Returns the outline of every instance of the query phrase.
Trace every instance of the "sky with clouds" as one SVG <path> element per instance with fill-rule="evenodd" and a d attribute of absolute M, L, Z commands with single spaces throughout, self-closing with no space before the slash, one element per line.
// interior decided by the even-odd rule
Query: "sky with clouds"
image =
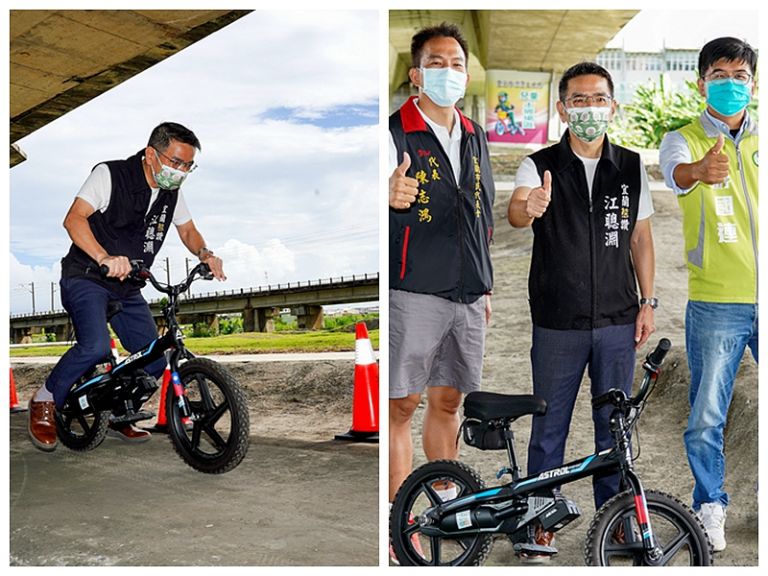
<path fill-rule="evenodd" d="M 758 47 L 758 22 L 757 11 L 732 9 L 744 7 L 736 6 L 719 6 L 714 10 L 701 5 L 694 10 L 642 10 L 618 32 L 616 36 L 607 44 L 606 48 L 622 48 L 626 51 L 655 52 L 664 49 L 698 49 L 708 41 L 718 37 L 731 36 L 743 39 Z"/>
<path fill-rule="evenodd" d="M 198 228 L 211 248 L 224 259 L 228 281 L 223 284 L 196 283 L 198 292 L 378 272 L 378 11 L 255 11 L 47 125 L 19 142 L 29 159 L 10 170 L 10 313 L 32 312 L 31 282 L 35 283 L 37 311 L 51 310 L 51 284 L 59 281 L 61 259 L 70 243 L 61 221 L 92 167 L 101 161 L 127 157 L 144 147 L 153 127 L 164 120 L 179 122 L 194 130 L 202 144 L 197 170 L 187 178 L 182 190 Z M 165 278 L 165 258 L 169 257 L 172 280 L 183 277 L 188 254 L 175 233 L 171 233 L 152 268 L 160 278 Z M 61 308 L 56 285 L 54 307 Z M 156 294 L 149 288 L 144 294 L 151 298 Z"/>

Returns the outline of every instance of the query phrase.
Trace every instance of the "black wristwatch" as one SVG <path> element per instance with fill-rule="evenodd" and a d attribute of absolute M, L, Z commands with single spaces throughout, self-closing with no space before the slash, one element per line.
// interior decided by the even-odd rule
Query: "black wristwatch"
<path fill-rule="evenodd" d="M 659 302 L 658 298 L 654 297 L 650 297 L 652 298 L 641 298 L 640 301 L 640 305 L 648 304 L 654 310 L 658 308 Z"/>

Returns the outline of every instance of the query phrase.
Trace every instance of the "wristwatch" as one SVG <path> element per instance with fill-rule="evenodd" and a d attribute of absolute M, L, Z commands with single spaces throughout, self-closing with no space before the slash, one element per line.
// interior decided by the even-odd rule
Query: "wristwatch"
<path fill-rule="evenodd" d="M 654 310 L 658 308 L 659 302 L 658 298 L 654 297 L 650 297 L 652 298 L 641 298 L 640 301 L 640 305 L 648 304 Z"/>

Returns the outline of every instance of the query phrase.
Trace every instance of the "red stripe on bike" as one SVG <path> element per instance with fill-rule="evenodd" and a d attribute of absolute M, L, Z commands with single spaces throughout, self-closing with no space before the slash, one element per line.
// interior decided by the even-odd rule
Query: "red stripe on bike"
<path fill-rule="evenodd" d="M 639 524 L 647 524 L 648 520 L 646 505 L 644 498 L 640 495 L 635 495 L 635 503 L 636 513 Z"/>
<path fill-rule="evenodd" d="M 403 280 L 405 275 L 406 269 L 406 264 L 408 245 L 410 233 L 410 226 L 406 226 L 404 234 L 403 245 L 401 259 L 400 280 Z"/>

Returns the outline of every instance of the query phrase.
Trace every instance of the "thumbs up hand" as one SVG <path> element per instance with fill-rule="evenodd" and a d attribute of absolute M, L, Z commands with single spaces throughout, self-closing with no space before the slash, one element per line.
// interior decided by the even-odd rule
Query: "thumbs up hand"
<path fill-rule="evenodd" d="M 527 199 L 526 208 L 527 215 L 531 218 L 539 218 L 544 215 L 551 200 L 551 193 L 552 187 L 551 178 L 551 174 L 548 170 L 544 172 L 542 186 L 531 189 Z"/>
<path fill-rule="evenodd" d="M 722 133 L 718 135 L 717 143 L 706 153 L 702 159 L 695 163 L 694 177 L 699 181 L 708 184 L 719 184 L 725 181 L 729 173 L 729 163 L 727 155 L 722 153 L 722 149 L 724 145 L 724 137 Z"/>
<path fill-rule="evenodd" d="M 411 165 L 411 160 L 408 152 L 403 152 L 403 161 L 393 172 L 389 179 L 389 206 L 394 209 L 408 209 L 415 200 L 418 194 L 418 181 L 414 178 L 406 176 L 407 171 Z"/>

